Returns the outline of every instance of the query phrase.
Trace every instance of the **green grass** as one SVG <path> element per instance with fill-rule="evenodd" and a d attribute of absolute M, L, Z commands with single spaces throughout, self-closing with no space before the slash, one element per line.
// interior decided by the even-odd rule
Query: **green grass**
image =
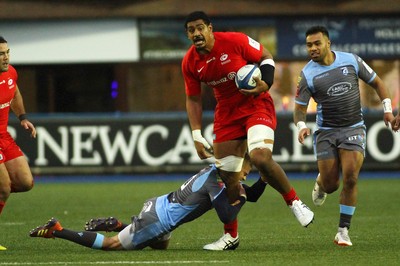
<path fill-rule="evenodd" d="M 201 250 L 203 245 L 219 238 L 222 234 L 222 226 L 213 210 L 209 212 L 195 221 L 181 226 L 173 232 L 169 250 L 159 251 L 148 249 L 140 251 L 118 252 L 107 252 L 89 249 L 61 239 L 52 239 L 30 238 L 28 234 L 29 230 L 44 223 L 53 216 L 58 218 L 67 229 L 82 230 L 85 220 L 95 217 L 112 215 L 128 222 L 131 215 L 139 212 L 145 199 L 154 196 L 163 194 L 178 187 L 181 182 L 158 182 L 154 184 L 137 182 L 125 183 L 70 183 L 58 184 L 38 183 L 33 190 L 27 193 L 12 194 L 0 218 L 0 243 L 9 249 L 0 253 L 0 265 L 128 265 L 132 264 L 139 265 L 271 265 L 400 265 L 400 217 L 399 204 L 400 178 L 398 179 L 367 179 L 359 181 L 359 202 L 352 223 L 350 234 L 353 243 L 353 247 L 338 247 L 332 243 L 338 224 L 338 191 L 329 196 L 324 206 L 318 208 L 311 206 L 310 193 L 313 184 L 313 180 L 293 180 L 292 182 L 301 198 L 315 211 L 315 222 L 306 229 L 300 226 L 277 192 L 268 187 L 258 203 L 247 203 L 242 210 L 239 217 L 240 246 L 237 250 L 225 252 L 209 252 Z"/>

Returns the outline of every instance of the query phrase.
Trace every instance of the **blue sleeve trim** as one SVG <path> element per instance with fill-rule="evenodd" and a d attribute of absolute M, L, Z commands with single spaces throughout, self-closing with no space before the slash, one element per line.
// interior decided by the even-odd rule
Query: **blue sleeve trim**
<path fill-rule="evenodd" d="M 97 233 L 97 234 L 96 238 L 92 246 L 93 249 L 101 249 L 102 247 L 103 242 L 104 238 L 104 235 Z"/>
<path fill-rule="evenodd" d="M 374 80 L 377 75 L 375 72 L 373 76 L 367 83 L 369 84 Z"/>

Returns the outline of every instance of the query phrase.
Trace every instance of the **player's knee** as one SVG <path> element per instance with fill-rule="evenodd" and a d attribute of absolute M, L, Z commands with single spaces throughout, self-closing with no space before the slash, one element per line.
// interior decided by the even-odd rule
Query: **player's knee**
<path fill-rule="evenodd" d="M 357 183 L 357 177 L 353 176 L 351 176 L 349 177 L 343 178 L 343 185 L 345 189 L 354 189 L 356 187 Z"/>
<path fill-rule="evenodd" d="M 251 163 L 258 169 L 262 168 L 266 168 L 262 166 L 265 166 L 273 162 L 271 149 L 266 148 L 256 148 L 258 149 L 253 149 L 250 154 Z"/>
<path fill-rule="evenodd" d="M 332 181 L 328 182 L 324 181 L 322 183 L 322 187 L 323 191 L 324 191 L 328 194 L 330 194 L 338 190 L 338 189 L 340 185 L 340 183 L 338 182 Z"/>
<path fill-rule="evenodd" d="M 0 201 L 6 201 L 10 195 L 11 191 L 11 183 L 4 182 L 6 183 L 1 183 L 0 188 Z"/>
<path fill-rule="evenodd" d="M 22 182 L 18 184 L 11 184 L 11 191 L 12 193 L 21 192 L 26 192 L 31 190 L 34 186 L 34 181 L 32 177 L 31 179 L 27 179 Z"/>

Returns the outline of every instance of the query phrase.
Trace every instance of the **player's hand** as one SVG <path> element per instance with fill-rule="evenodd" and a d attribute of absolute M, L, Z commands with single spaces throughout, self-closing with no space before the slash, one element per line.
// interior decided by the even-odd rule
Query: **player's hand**
<path fill-rule="evenodd" d="M 301 129 L 298 133 L 298 141 L 302 144 L 304 144 L 305 138 L 311 134 L 311 130 L 308 128 L 305 128 Z"/>
<path fill-rule="evenodd" d="M 383 119 L 385 124 L 387 128 L 392 127 L 392 131 L 393 130 L 392 123 L 393 120 L 395 119 L 393 114 L 391 113 L 393 112 L 387 112 L 389 113 L 384 113 L 384 115 Z"/>
<path fill-rule="evenodd" d="M 207 142 L 206 141 L 207 146 L 206 147 L 203 143 L 196 141 L 194 141 L 195 147 L 198 155 L 200 159 L 205 159 L 209 158 L 213 156 L 213 149 L 211 145 Z"/>
<path fill-rule="evenodd" d="M 25 119 L 21 121 L 21 126 L 25 129 L 30 132 L 31 136 L 31 137 L 36 138 L 36 130 L 34 126 L 29 120 Z"/>
<path fill-rule="evenodd" d="M 198 129 L 192 131 L 192 135 L 194 142 L 196 150 L 200 159 L 205 159 L 209 158 L 213 156 L 213 149 L 212 147 L 202 135 L 200 129 Z"/>
<path fill-rule="evenodd" d="M 262 80 L 258 77 L 254 77 L 254 79 L 256 82 L 256 87 L 252 89 L 239 89 L 239 92 L 245 95 L 250 96 L 257 96 L 264 92 L 268 91 L 269 89 L 269 88 L 265 81 Z"/>
<path fill-rule="evenodd" d="M 400 110 L 399 112 L 395 118 L 391 121 L 391 126 L 393 131 L 396 132 L 400 129 Z"/>

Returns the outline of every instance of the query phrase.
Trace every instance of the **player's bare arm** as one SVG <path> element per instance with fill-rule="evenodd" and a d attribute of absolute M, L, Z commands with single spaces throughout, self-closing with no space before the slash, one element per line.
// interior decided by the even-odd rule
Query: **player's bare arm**
<path fill-rule="evenodd" d="M 296 103 L 295 106 L 293 117 L 294 122 L 298 129 L 298 140 L 301 144 L 305 144 L 304 143 L 305 138 L 311 134 L 311 130 L 305 125 L 308 105 L 301 105 Z"/>
<path fill-rule="evenodd" d="M 11 103 L 11 108 L 14 113 L 18 118 L 20 121 L 22 127 L 30 132 L 31 135 L 34 139 L 36 136 L 36 130 L 33 124 L 26 118 L 25 114 L 26 114 L 23 102 L 23 99 L 18 87 L 19 86 L 17 86 L 13 100 Z"/>
<path fill-rule="evenodd" d="M 375 78 L 370 85 L 375 89 L 379 97 L 382 102 L 383 107 L 384 115 L 383 119 L 386 126 L 388 127 L 394 119 L 394 116 L 392 112 L 391 102 L 389 93 L 384 83 L 379 76 L 376 76 Z"/>
<path fill-rule="evenodd" d="M 212 156 L 213 151 L 212 147 L 206 140 L 202 135 L 201 131 L 202 127 L 202 99 L 201 95 L 196 95 L 192 96 L 186 96 L 186 106 L 189 122 L 192 130 L 192 134 L 196 150 L 200 159 L 206 159 Z"/>

